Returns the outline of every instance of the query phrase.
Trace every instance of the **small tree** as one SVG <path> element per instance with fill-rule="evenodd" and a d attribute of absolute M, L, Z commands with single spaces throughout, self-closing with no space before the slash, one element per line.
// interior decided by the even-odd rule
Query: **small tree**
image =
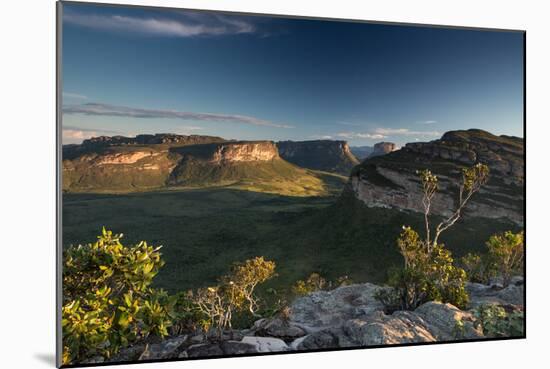
<path fill-rule="evenodd" d="M 521 273 L 523 268 L 524 246 L 524 232 L 515 233 L 508 231 L 501 234 L 497 234 L 490 237 L 486 244 L 487 245 L 492 267 L 496 273 L 502 276 L 504 287 L 508 286 L 514 273 Z"/>
<path fill-rule="evenodd" d="M 258 299 L 255 295 L 254 292 L 257 285 L 264 282 L 274 276 L 275 267 L 275 263 L 271 261 L 267 261 L 262 257 L 256 257 L 234 265 L 229 274 L 222 277 L 218 285 L 199 289 L 193 298 L 199 310 L 209 318 L 210 326 L 216 329 L 216 332 L 219 338 L 226 328 L 231 328 L 233 315 L 236 312 L 246 311 L 255 316 L 259 306 Z"/>
<path fill-rule="evenodd" d="M 453 259 L 450 251 L 438 242 L 441 234 L 454 225 L 460 218 L 465 207 L 471 198 L 488 181 L 489 169 L 485 164 L 477 164 L 472 167 L 462 169 L 462 181 L 460 185 L 456 208 L 451 215 L 439 223 L 432 232 L 430 221 L 432 202 L 438 189 L 438 178 L 428 170 L 418 172 L 422 184 L 423 198 L 425 236 L 423 240 L 418 233 L 409 227 L 405 227 L 397 240 L 397 245 L 404 260 L 404 268 L 390 278 L 390 284 L 396 289 L 398 293 L 381 292 L 379 297 L 387 302 L 393 298 L 393 305 L 397 305 L 404 309 L 413 309 L 428 300 L 439 300 L 452 303 L 459 307 L 465 306 L 468 300 L 464 285 L 466 281 L 466 274 L 464 270 L 453 265 Z"/>
<path fill-rule="evenodd" d="M 168 296 L 164 291 L 153 289 L 149 287 L 163 263 L 158 247 L 149 246 L 145 241 L 127 248 L 120 241 L 123 234 L 117 235 L 104 228 L 96 243 L 71 247 L 64 252 L 63 273 L 63 294 L 62 323 L 64 352 L 63 357 L 64 365 L 96 355 L 110 356 L 120 348 L 149 335 L 166 336 L 170 324 Z"/>

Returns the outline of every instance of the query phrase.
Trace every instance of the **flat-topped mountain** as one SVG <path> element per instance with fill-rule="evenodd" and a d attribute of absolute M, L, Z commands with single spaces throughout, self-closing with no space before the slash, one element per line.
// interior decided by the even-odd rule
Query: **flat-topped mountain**
<path fill-rule="evenodd" d="M 70 192 L 127 192 L 153 190 L 168 188 L 197 188 L 226 186 L 261 192 L 298 196 L 314 196 L 325 195 L 329 192 L 322 175 L 294 165 L 282 159 L 279 155 L 277 147 L 272 141 L 230 141 L 217 137 L 203 136 L 162 135 L 140 135 L 132 138 L 119 136 L 111 137 L 100 137 L 84 141 L 81 145 L 69 145 L 64 148 L 63 159 L 63 190 Z"/>
<path fill-rule="evenodd" d="M 480 162 L 488 165 L 490 169 L 490 181 L 472 199 L 464 212 L 470 216 L 506 220 L 523 225 L 524 199 L 524 142 L 521 138 L 506 136 L 497 136 L 481 130 L 473 129 L 469 130 L 446 132 L 441 139 L 425 143 L 410 143 L 401 149 L 385 155 L 370 158 L 354 168 L 345 192 L 369 207 L 390 208 L 420 212 L 422 205 L 421 201 L 422 195 L 416 171 L 428 168 L 439 177 L 439 191 L 432 202 L 432 214 L 449 216 L 457 195 L 457 185 L 461 177 L 461 168 Z"/>
<path fill-rule="evenodd" d="M 135 145 L 164 144 L 181 144 L 186 145 L 207 143 L 216 142 L 222 142 L 227 141 L 221 137 L 198 135 L 189 135 L 167 134 L 159 133 L 161 134 L 141 134 L 134 137 L 116 136 L 104 136 L 94 137 L 83 141 L 82 146 L 87 147 L 94 146 Z"/>
<path fill-rule="evenodd" d="M 389 142 L 379 142 L 374 145 L 373 150 L 368 157 L 373 157 L 387 154 L 398 149 L 395 143 Z"/>
<path fill-rule="evenodd" d="M 313 140 L 311 141 L 281 141 L 277 143 L 280 156 L 286 160 L 301 167 L 341 174 L 347 176 L 355 165 L 360 163 L 352 153 L 349 146 L 346 141 L 324 140 Z"/>

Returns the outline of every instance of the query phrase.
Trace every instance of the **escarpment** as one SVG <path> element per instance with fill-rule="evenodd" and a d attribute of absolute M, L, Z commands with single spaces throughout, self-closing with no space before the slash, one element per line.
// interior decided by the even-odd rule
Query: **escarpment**
<path fill-rule="evenodd" d="M 507 220 L 522 226 L 524 219 L 524 143 L 522 138 L 503 136 L 496 136 L 481 130 L 450 131 L 443 135 L 441 139 L 425 143 L 410 143 L 401 149 L 382 156 L 370 158 L 354 168 L 345 191 L 351 192 L 356 199 L 369 207 L 390 208 L 418 212 L 422 211 L 422 192 L 416 171 L 428 168 L 439 177 L 439 190 L 432 202 L 432 215 L 450 216 L 458 194 L 458 184 L 461 178 L 461 169 L 479 162 L 488 165 L 491 171 L 489 182 L 472 199 L 465 211 L 468 216 Z"/>
<path fill-rule="evenodd" d="M 270 141 L 231 141 L 209 136 L 187 136 L 163 134 L 161 135 L 141 135 L 131 138 L 121 136 L 96 138 L 84 141 L 81 145 L 69 145 L 64 148 L 63 159 L 63 190 L 67 192 L 127 192 L 155 190 L 173 187 L 190 188 L 198 188 L 228 186 L 263 192 L 299 196 L 323 195 L 327 191 L 323 181 L 312 173 L 287 162 L 280 157 L 276 145 Z"/>
<path fill-rule="evenodd" d="M 323 140 L 314 140 L 312 141 L 281 141 L 277 143 L 278 150 L 281 157 L 288 161 L 301 167 L 317 170 L 332 172 L 348 176 L 353 166 L 360 163 L 352 153 L 348 144 L 346 141 Z"/>

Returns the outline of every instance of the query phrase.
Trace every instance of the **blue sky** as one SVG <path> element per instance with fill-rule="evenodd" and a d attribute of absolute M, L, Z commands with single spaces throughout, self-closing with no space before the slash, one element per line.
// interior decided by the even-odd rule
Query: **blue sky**
<path fill-rule="evenodd" d="M 123 134 L 168 133 L 213 135 L 237 139 L 301 140 L 320 139 L 343 139 L 354 145 L 370 145 L 383 140 L 403 145 L 407 142 L 433 140 L 448 130 L 475 128 L 484 129 L 496 134 L 523 136 L 523 35 L 519 33 L 418 27 L 235 15 L 149 8 L 130 8 L 66 3 L 63 8 L 63 143 L 77 143 L 90 136 Z"/>

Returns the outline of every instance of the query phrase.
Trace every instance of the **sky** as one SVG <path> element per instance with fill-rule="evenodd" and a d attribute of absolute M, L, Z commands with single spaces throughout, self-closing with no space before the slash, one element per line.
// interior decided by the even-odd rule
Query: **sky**
<path fill-rule="evenodd" d="M 433 140 L 450 130 L 478 128 L 494 133 L 523 137 L 523 37 L 522 33 L 298 19 L 154 8 L 134 8 L 65 3 L 63 7 L 62 64 L 63 144 L 78 143 L 93 136 L 156 133 L 211 135 L 243 140 L 305 140 L 322 139 L 345 140 L 353 146 L 370 145 L 382 141 L 391 141 L 401 146 L 408 142 Z"/>

